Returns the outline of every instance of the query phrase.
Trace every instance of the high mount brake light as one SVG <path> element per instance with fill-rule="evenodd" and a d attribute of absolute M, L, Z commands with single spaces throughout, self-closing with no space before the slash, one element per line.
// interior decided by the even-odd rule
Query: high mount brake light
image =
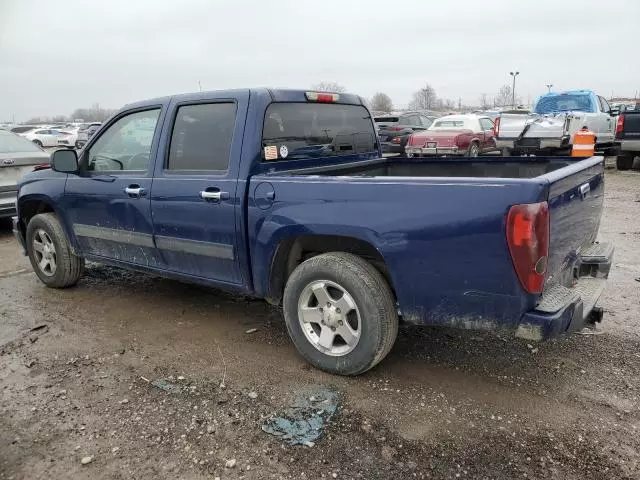
<path fill-rule="evenodd" d="M 339 94 L 332 93 L 312 92 L 306 92 L 305 95 L 308 101 L 312 102 L 325 103 L 333 103 L 338 102 L 339 98 L 340 98 Z"/>

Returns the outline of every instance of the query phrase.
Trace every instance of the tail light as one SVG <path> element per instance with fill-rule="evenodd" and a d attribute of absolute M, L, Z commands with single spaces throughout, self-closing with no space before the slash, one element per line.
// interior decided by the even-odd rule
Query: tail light
<path fill-rule="evenodd" d="M 543 289 L 548 258 L 549 242 L 549 213 L 547 201 L 542 203 L 514 205 L 510 209 L 507 216 L 506 234 L 508 246 L 516 273 L 523 288 L 529 293 L 541 293 Z"/>
<path fill-rule="evenodd" d="M 499 136 L 500 118 L 501 117 L 498 117 L 495 119 L 493 133 L 495 137 L 497 137 Z"/>
<path fill-rule="evenodd" d="M 397 136 L 392 138 L 391 143 L 398 144 L 402 143 L 401 142 L 401 137 Z"/>
<path fill-rule="evenodd" d="M 393 126 L 393 127 L 388 128 L 388 130 L 393 131 L 399 131 L 404 130 L 404 127 Z"/>
<path fill-rule="evenodd" d="M 616 135 L 619 135 L 623 133 L 624 127 L 624 115 L 622 114 L 621 113 L 618 117 L 616 127 Z"/>
<path fill-rule="evenodd" d="M 34 172 L 51 168 L 49 163 L 43 163 L 41 164 L 35 165 L 33 169 Z"/>

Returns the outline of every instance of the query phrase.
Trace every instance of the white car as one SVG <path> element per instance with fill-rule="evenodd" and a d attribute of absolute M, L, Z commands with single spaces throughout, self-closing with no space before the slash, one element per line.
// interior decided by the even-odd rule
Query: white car
<path fill-rule="evenodd" d="M 58 141 L 62 136 L 65 136 L 69 134 L 56 129 L 45 128 L 43 129 L 37 129 L 33 130 L 20 134 L 22 136 L 27 139 L 31 141 L 40 147 L 55 147 L 59 146 Z"/>
<path fill-rule="evenodd" d="M 67 128 L 60 130 L 62 135 L 58 139 L 58 143 L 57 145 L 61 147 L 74 148 L 76 144 L 78 137 L 78 128 L 72 128 L 68 129 Z"/>

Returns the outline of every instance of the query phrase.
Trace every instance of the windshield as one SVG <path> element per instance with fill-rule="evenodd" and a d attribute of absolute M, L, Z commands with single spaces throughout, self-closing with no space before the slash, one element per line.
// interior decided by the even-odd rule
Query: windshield
<path fill-rule="evenodd" d="M 36 152 L 41 152 L 42 150 L 29 140 L 11 133 L 0 132 L 0 153 Z"/>
<path fill-rule="evenodd" d="M 590 96 L 585 94 L 562 94 L 558 95 L 541 97 L 535 107 L 534 112 L 540 114 L 545 114 L 557 112 L 574 111 L 580 111 L 592 113 L 594 112 L 594 108 L 592 104 Z"/>
<path fill-rule="evenodd" d="M 370 114 L 363 106 L 338 104 L 300 103 L 273 103 L 268 107 L 265 117 L 263 136 L 263 159 L 269 161 L 302 159 L 376 152 L 376 138 Z"/>

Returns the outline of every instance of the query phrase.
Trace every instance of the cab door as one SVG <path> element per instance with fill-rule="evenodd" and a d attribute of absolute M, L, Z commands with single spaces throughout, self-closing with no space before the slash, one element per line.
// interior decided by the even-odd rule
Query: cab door
<path fill-rule="evenodd" d="M 79 161 L 79 173 L 68 176 L 62 201 L 62 207 L 82 253 L 89 256 L 150 267 L 160 266 L 153 240 L 153 228 L 150 212 L 150 196 L 153 167 L 155 160 L 164 105 L 152 105 L 119 113 L 82 152 Z"/>
<path fill-rule="evenodd" d="M 170 139 L 165 151 L 158 160 L 151 192 L 151 209 L 154 227 L 154 239 L 166 269 L 181 274 L 227 284 L 242 284 L 238 258 L 243 249 L 236 230 L 239 223 L 240 208 L 244 188 L 238 188 L 238 171 L 249 92 L 237 92 L 233 97 L 220 94 L 207 95 L 205 101 L 201 95 L 171 103 L 163 137 Z"/>

